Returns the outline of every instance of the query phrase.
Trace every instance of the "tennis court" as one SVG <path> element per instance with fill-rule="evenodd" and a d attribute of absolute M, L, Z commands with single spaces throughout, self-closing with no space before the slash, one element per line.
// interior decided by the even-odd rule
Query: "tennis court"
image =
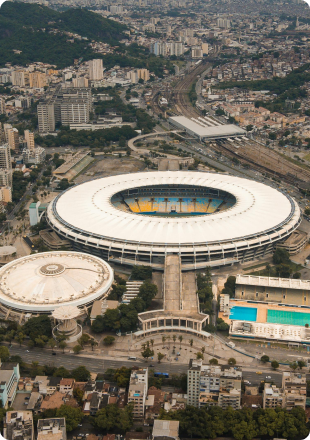
<path fill-rule="evenodd" d="M 309 324 L 310 326 L 310 313 L 305 313 L 289 311 L 275 310 L 268 310 L 267 317 L 267 322 L 272 323 L 283 324 L 294 325 L 305 326 L 305 324 Z"/>

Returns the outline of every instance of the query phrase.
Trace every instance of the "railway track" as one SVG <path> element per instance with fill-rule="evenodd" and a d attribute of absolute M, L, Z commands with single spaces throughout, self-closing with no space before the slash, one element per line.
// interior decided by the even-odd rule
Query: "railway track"
<path fill-rule="evenodd" d="M 248 163 L 254 169 L 261 172 L 266 172 L 271 175 L 276 175 L 290 183 L 296 183 L 296 181 L 310 182 L 310 170 L 304 169 L 282 157 L 274 151 L 254 142 L 249 141 L 243 145 L 238 142 L 238 148 L 233 144 L 224 141 L 218 142 L 216 144 L 215 150 L 225 154 L 228 157 L 237 159 L 244 163 Z"/>
<path fill-rule="evenodd" d="M 195 81 L 198 75 L 207 69 L 208 65 L 202 63 L 196 68 L 192 71 L 182 80 L 177 84 L 174 90 L 172 95 L 172 99 L 174 103 L 175 112 L 180 115 L 187 116 L 185 117 L 191 118 L 201 116 L 201 113 L 193 107 L 189 99 L 188 94 L 192 85 Z"/>

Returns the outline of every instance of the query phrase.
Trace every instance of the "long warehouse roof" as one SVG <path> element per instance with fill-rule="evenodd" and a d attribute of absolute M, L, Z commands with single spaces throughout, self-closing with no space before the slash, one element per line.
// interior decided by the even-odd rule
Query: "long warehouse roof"
<path fill-rule="evenodd" d="M 180 127 L 182 126 L 184 129 L 193 133 L 197 136 L 201 138 L 205 138 L 209 137 L 211 138 L 224 136 L 223 137 L 238 135 L 245 135 L 246 131 L 235 125 L 231 124 L 220 125 L 209 127 L 205 127 L 190 119 L 183 116 L 178 116 L 174 117 L 170 117 L 169 120 L 171 123 Z"/>
<path fill-rule="evenodd" d="M 170 245 L 204 243 L 228 240 L 233 241 L 244 237 L 264 235 L 266 231 L 275 230 L 279 228 L 285 229 L 298 222 L 300 211 L 297 204 L 279 191 L 264 184 L 249 180 L 222 174 L 185 171 L 163 172 L 159 171 L 120 175 L 90 181 L 71 188 L 59 196 L 49 208 L 48 215 L 52 222 L 73 230 L 78 235 L 97 236 L 117 241 Z M 119 192 L 132 188 L 142 187 L 151 185 L 192 185 L 223 190 L 235 196 L 236 202 L 231 208 L 208 215 L 201 215 L 172 218 L 138 214 L 120 210 L 111 203 L 112 196 Z"/>

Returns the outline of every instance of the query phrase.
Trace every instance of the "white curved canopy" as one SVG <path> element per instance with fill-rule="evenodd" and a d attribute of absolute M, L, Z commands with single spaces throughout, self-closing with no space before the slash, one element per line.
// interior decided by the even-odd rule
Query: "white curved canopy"
<path fill-rule="evenodd" d="M 79 252 L 63 251 L 55 251 L 30 255 L 13 261 L 0 268 L 0 302 L 7 306 L 25 311 L 32 311 L 43 312 L 52 311 L 61 306 L 63 311 L 66 306 L 75 307 L 90 303 L 99 298 L 108 291 L 113 282 L 113 271 L 109 265 L 100 258 Z"/>
<path fill-rule="evenodd" d="M 212 242 L 229 240 L 233 241 L 242 237 L 263 235 L 266 231 L 275 230 L 281 226 L 285 228 L 287 223 L 296 224 L 300 216 L 300 211 L 298 205 L 281 192 L 264 184 L 250 180 L 222 174 L 181 171 L 179 172 L 149 172 L 121 175 L 90 181 L 74 187 L 59 196 L 58 200 L 54 201 L 53 210 L 49 206 L 48 215 L 52 222 L 63 224 L 70 229 L 76 230 L 77 236 L 82 230 L 87 235 L 107 238 L 111 240 L 130 242 L 174 245 Z M 236 197 L 237 203 L 229 209 L 209 215 L 171 218 L 137 214 L 122 211 L 116 208 L 111 202 L 111 197 L 118 192 L 131 188 L 153 185 L 170 185 L 168 184 L 191 185 L 215 188 L 231 193 Z"/>

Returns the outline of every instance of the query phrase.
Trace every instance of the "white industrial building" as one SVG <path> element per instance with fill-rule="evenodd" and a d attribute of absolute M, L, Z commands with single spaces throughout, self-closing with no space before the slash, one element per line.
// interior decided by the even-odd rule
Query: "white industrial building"
<path fill-rule="evenodd" d="M 188 134 L 197 138 L 201 141 L 208 139 L 214 139 L 229 138 L 237 136 L 246 136 L 246 131 L 237 126 L 233 124 L 217 125 L 211 126 L 204 122 L 197 119 L 193 120 L 183 116 L 169 117 L 169 122 L 173 125 L 187 132 Z"/>

